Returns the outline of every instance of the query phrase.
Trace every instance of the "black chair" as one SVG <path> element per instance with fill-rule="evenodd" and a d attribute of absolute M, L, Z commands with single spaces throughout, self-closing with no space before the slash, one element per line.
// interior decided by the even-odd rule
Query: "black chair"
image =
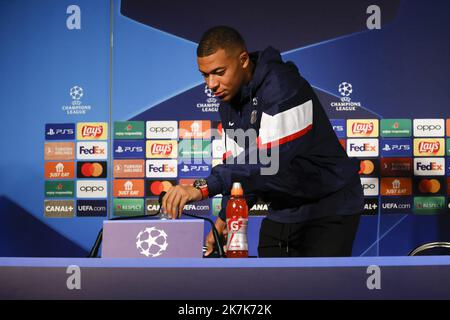
<path fill-rule="evenodd" d="M 421 256 L 442 255 L 450 255 L 450 242 L 431 242 L 419 246 L 412 250 L 408 255 L 409 256 Z"/>

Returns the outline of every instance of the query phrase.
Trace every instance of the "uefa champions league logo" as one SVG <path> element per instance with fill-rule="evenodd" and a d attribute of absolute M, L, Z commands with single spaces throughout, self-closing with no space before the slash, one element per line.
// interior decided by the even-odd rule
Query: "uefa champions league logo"
<path fill-rule="evenodd" d="M 353 90 L 353 88 L 351 84 L 347 82 L 342 82 L 339 86 L 338 90 L 342 97 L 340 101 L 347 102 L 351 101 L 350 95 L 352 94 Z"/>
<path fill-rule="evenodd" d="M 168 237 L 164 230 L 161 230 L 154 227 L 146 228 L 143 231 L 139 232 L 136 238 L 136 247 L 142 255 L 146 256 L 151 258 L 160 256 L 167 249 L 168 245 L 167 239 Z"/>
<path fill-rule="evenodd" d="M 217 99 L 216 99 L 214 94 L 211 89 L 207 86 L 205 85 L 204 93 L 205 91 L 205 93 L 208 97 L 207 102 L 210 103 L 216 103 L 217 101 Z"/>
<path fill-rule="evenodd" d="M 79 86 L 75 86 L 70 89 L 70 96 L 71 96 L 73 100 L 80 100 L 83 96 L 84 95 L 83 90 L 84 89 Z"/>

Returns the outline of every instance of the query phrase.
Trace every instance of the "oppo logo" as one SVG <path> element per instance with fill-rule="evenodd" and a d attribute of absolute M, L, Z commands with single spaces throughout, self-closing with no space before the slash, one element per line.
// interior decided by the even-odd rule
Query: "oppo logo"
<path fill-rule="evenodd" d="M 417 128 L 417 130 L 424 131 L 431 131 L 436 130 L 440 130 L 443 128 L 439 125 L 418 125 Z"/>
<path fill-rule="evenodd" d="M 372 190 L 376 188 L 375 184 L 362 184 L 364 190 Z"/>
<path fill-rule="evenodd" d="M 170 133 L 174 132 L 175 129 L 172 127 L 150 127 L 149 130 L 150 132 L 155 133 L 165 133 L 169 132 Z"/>
<path fill-rule="evenodd" d="M 104 187 L 100 186 L 81 186 L 80 189 L 80 191 L 87 192 L 101 192 L 105 190 Z"/>

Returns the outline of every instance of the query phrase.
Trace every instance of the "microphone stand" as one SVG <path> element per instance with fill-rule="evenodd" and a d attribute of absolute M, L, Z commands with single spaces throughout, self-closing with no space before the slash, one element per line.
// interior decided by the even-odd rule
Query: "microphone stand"
<path fill-rule="evenodd" d="M 215 241 L 217 245 L 218 254 L 220 258 L 226 257 L 224 252 L 222 244 L 217 230 L 212 220 L 208 218 L 185 213 L 183 211 L 183 215 L 199 219 L 201 219 L 210 223 Z M 145 218 L 152 217 L 159 215 L 161 211 L 162 205 L 162 200 L 166 192 L 162 191 L 159 197 L 159 204 L 160 206 L 157 213 L 149 215 L 143 215 L 127 217 L 118 217 L 110 219 L 108 221 L 123 220 L 129 220 Z M 101 228 L 98 234 L 94 244 L 87 258 L 97 258 L 99 249 L 102 241 L 103 232 L 103 228 Z"/>

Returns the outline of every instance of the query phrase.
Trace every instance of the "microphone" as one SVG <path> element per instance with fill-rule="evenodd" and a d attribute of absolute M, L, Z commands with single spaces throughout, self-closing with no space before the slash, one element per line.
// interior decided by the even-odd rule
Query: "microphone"
<path fill-rule="evenodd" d="M 212 220 L 206 217 L 199 216 L 182 212 L 183 215 L 195 218 L 204 220 L 210 223 L 213 234 L 217 247 L 218 254 L 221 258 L 225 257 L 225 252 L 224 254 L 222 243 L 221 243 L 219 235 L 214 223 Z M 160 207 L 158 212 L 161 210 L 162 206 L 162 200 L 166 193 L 165 191 L 162 191 L 159 197 L 159 201 Z"/>

